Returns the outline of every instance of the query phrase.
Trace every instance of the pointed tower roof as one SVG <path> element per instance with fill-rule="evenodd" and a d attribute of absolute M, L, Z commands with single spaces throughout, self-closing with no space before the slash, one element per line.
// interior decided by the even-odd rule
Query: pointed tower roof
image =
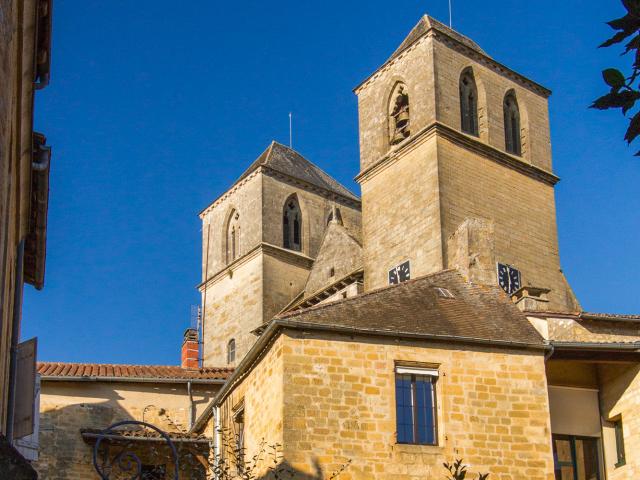
<path fill-rule="evenodd" d="M 251 164 L 234 184 L 238 183 L 258 168 L 263 167 L 270 169 L 305 182 L 312 185 L 354 201 L 360 202 L 359 198 L 345 187 L 317 166 L 305 158 L 299 153 L 292 149 L 273 140 L 268 148 Z"/>
<path fill-rule="evenodd" d="M 436 30 L 446 35 L 454 40 L 479 53 L 490 58 L 480 47 L 477 43 L 465 36 L 454 30 L 428 15 L 424 15 L 410 32 L 403 42 L 394 52 L 388 60 L 389 61 L 395 58 L 425 35 L 431 30 Z"/>

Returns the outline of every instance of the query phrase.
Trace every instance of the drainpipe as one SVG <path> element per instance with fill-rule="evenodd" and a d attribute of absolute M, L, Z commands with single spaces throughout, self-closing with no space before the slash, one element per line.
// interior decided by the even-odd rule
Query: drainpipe
<path fill-rule="evenodd" d="M 194 421 L 194 404 L 192 392 L 192 382 L 188 380 L 187 385 L 187 390 L 189 398 L 189 429 L 190 431 L 193 427 Z"/>
<path fill-rule="evenodd" d="M 549 343 L 549 349 L 545 354 L 544 359 L 545 363 L 550 359 L 554 352 L 555 348 L 553 343 Z"/>
<path fill-rule="evenodd" d="M 214 454 L 215 470 L 219 471 L 220 464 L 221 458 L 221 452 L 222 436 L 220 414 L 220 407 L 216 406 L 213 411 L 214 415 Z M 215 478 L 219 480 L 220 477 L 218 472 Z"/>
<path fill-rule="evenodd" d="M 8 401 L 7 414 L 6 436 L 9 442 L 13 445 L 13 432 L 16 396 L 17 362 L 17 348 L 20 336 L 20 327 L 22 312 L 23 282 L 23 267 L 25 242 L 23 238 L 19 244 L 17 253 L 15 286 L 12 325 L 12 329 L 10 349 L 9 393 Z"/>

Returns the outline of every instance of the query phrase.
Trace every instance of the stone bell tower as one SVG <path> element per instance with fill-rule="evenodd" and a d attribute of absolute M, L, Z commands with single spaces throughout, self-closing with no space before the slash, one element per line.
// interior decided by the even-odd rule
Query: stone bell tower
<path fill-rule="evenodd" d="M 370 290 L 398 280 L 388 272 L 401 265 L 409 272 L 404 276 L 413 278 L 448 268 L 459 268 L 472 281 L 479 283 L 498 283 L 499 264 L 507 268 L 504 287 L 509 295 L 524 285 L 549 290 L 549 309 L 566 311 L 578 309 L 578 304 L 560 269 L 555 209 L 554 186 L 558 180 L 552 170 L 548 107 L 549 90 L 495 61 L 474 42 L 430 17 L 424 16 L 389 59 L 357 88 L 360 131 L 361 170 L 357 178 L 362 188 L 365 289 Z"/>
<path fill-rule="evenodd" d="M 360 228 L 360 200 L 343 186 L 297 152 L 273 141 L 266 150 L 254 161 L 231 187 L 201 212 L 203 249 L 202 282 L 199 286 L 203 307 L 203 362 L 205 366 L 235 366 L 258 338 L 252 332 L 270 320 L 303 291 L 323 238 L 333 206 L 338 205 L 345 223 L 357 232 Z"/>

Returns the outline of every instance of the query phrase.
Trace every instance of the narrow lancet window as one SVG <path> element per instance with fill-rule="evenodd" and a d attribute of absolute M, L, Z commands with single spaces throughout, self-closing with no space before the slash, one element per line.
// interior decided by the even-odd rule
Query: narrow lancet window
<path fill-rule="evenodd" d="M 505 147 L 507 152 L 517 155 L 521 155 L 522 150 L 521 145 L 521 137 L 520 116 L 519 109 L 516 97 L 513 92 L 508 92 L 504 99 L 504 118 L 505 140 Z"/>
<path fill-rule="evenodd" d="M 288 199 L 285 203 L 283 214 L 283 247 L 291 250 L 302 251 L 302 246 L 301 232 L 302 226 L 302 217 L 299 205 L 295 195 Z"/>
<path fill-rule="evenodd" d="M 237 211 L 233 210 L 229 217 L 225 239 L 226 245 L 225 251 L 226 253 L 226 263 L 228 264 L 233 262 L 239 257 L 240 251 L 240 234 L 239 215 Z"/>
<path fill-rule="evenodd" d="M 475 80 L 472 71 L 469 69 L 464 71 L 460 78 L 459 90 L 460 92 L 461 119 L 461 128 L 463 132 L 476 136 L 478 136 L 478 95 Z"/>

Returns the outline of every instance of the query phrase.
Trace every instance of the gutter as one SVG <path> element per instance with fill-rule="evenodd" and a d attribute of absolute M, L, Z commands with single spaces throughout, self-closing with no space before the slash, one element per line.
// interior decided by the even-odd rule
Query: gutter
<path fill-rule="evenodd" d="M 640 342 L 628 343 L 619 342 L 605 343 L 574 342 L 561 342 L 553 341 L 549 343 L 554 349 L 597 350 L 606 351 L 611 350 L 637 352 L 640 352 Z"/>
<path fill-rule="evenodd" d="M 112 382 L 135 383 L 151 383 L 174 384 L 182 384 L 186 383 L 199 384 L 217 384 L 221 385 L 225 383 L 226 379 L 176 379 L 164 378 L 142 377 L 109 377 L 89 376 L 77 377 L 55 376 L 46 376 L 42 375 L 41 377 L 42 381 L 78 382 Z"/>
<path fill-rule="evenodd" d="M 530 343 L 480 339 L 468 337 L 459 337 L 440 335 L 400 332 L 402 331 L 387 331 L 357 328 L 322 324 L 312 324 L 280 318 L 275 318 L 268 326 L 228 379 L 197 420 L 189 433 L 200 430 L 213 413 L 213 409 L 218 407 L 230 391 L 234 389 L 236 385 L 244 379 L 264 350 L 276 335 L 280 329 L 287 328 L 310 331 L 317 331 L 386 337 L 438 341 L 454 341 L 458 343 L 508 348 L 529 349 L 543 351 L 549 350 L 549 345 L 542 343 Z"/>

